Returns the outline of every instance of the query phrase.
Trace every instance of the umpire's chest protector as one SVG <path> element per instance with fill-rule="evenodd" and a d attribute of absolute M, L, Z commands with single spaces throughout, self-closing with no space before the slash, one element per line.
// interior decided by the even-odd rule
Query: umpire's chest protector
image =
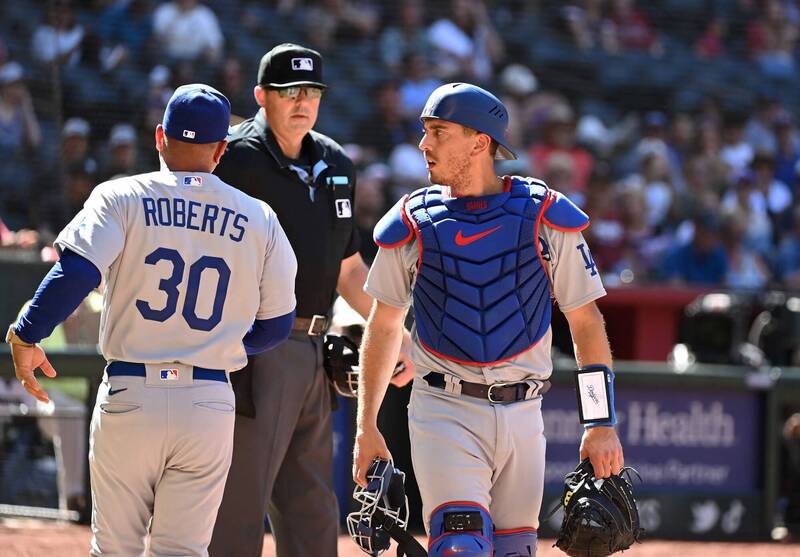
<path fill-rule="evenodd" d="M 511 359 L 535 345 L 547 332 L 551 318 L 550 280 L 544 266 L 538 241 L 539 230 L 548 208 L 556 199 L 556 194 L 536 180 L 506 177 L 506 192 L 484 197 L 450 198 L 442 187 L 435 186 L 415 191 L 393 208 L 376 227 L 376 241 L 383 247 L 396 247 L 409 241 L 414 233 L 420 253 L 413 302 L 418 337 L 428 351 L 440 357 L 469 365 L 485 366 Z"/>

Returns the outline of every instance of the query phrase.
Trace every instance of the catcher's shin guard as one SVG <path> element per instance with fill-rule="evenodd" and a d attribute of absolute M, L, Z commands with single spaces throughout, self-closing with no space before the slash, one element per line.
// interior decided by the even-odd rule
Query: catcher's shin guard
<path fill-rule="evenodd" d="M 488 511 L 479 504 L 471 502 L 448 502 L 437 507 L 431 514 L 430 537 L 428 552 L 430 557 L 443 557 L 453 555 L 461 557 L 492 557 L 493 551 L 492 543 L 493 531 L 492 521 Z"/>
<path fill-rule="evenodd" d="M 520 528 L 511 530 L 495 530 L 493 539 L 494 545 L 494 557 L 535 557 L 536 553 L 537 535 L 536 529 L 532 528 Z"/>

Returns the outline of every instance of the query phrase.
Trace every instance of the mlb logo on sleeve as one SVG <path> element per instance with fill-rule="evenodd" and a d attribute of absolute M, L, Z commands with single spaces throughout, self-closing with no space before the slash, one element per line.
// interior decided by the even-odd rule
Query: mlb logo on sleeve
<path fill-rule="evenodd" d="M 338 218 L 351 218 L 352 216 L 351 204 L 349 199 L 337 199 L 335 203 L 336 203 L 336 212 Z"/>
<path fill-rule="evenodd" d="M 179 379 L 179 369 L 164 369 L 160 370 L 160 376 L 161 380 L 166 381 L 174 381 Z"/>
<path fill-rule="evenodd" d="M 310 58 L 293 58 L 291 62 L 292 64 L 292 69 L 295 70 L 313 71 L 313 60 Z"/>
<path fill-rule="evenodd" d="M 185 176 L 182 183 L 186 186 L 202 186 L 203 178 L 200 176 Z"/>

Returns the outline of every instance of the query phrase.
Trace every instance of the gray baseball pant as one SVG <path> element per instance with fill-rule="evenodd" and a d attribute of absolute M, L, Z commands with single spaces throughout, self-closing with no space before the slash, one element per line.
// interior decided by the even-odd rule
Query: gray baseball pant
<path fill-rule="evenodd" d="M 165 366 L 180 369 L 180 379 L 172 381 L 161 381 L 157 365 L 147 365 L 147 378 L 128 376 L 105 376 L 99 388 L 91 423 L 89 457 L 92 492 L 92 537 L 90 555 L 97 557 L 139 557 L 145 555 L 149 524 L 150 534 L 150 556 L 155 557 L 205 557 L 231 458 L 234 417 L 234 396 L 229 382 L 192 379 L 191 367 L 172 363 Z"/>
<path fill-rule="evenodd" d="M 338 504 L 333 488 L 333 440 L 330 389 L 322 364 L 322 337 L 312 337 L 303 332 L 293 332 L 287 341 L 271 350 L 251 357 L 253 397 L 256 410 L 255 418 L 236 415 L 233 457 L 209 551 L 211 557 L 261 557 L 264 537 L 264 517 L 268 514 L 279 557 L 335 557 L 337 553 L 338 523 Z"/>

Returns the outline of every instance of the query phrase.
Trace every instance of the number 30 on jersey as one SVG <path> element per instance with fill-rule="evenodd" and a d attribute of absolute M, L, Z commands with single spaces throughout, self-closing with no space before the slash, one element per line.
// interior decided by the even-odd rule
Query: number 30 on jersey
<path fill-rule="evenodd" d="M 186 296 L 181 313 L 188 326 L 194 330 L 209 331 L 218 325 L 221 319 L 231 274 L 230 268 L 222 258 L 210 256 L 203 256 L 189 266 Z M 178 287 L 184 279 L 185 261 L 177 251 L 171 248 L 159 247 L 145 258 L 146 265 L 155 265 L 162 260 L 172 263 L 172 274 L 159 282 L 159 289 L 166 294 L 166 302 L 163 308 L 154 309 L 147 300 L 136 299 L 136 307 L 144 319 L 153 321 L 164 322 L 177 312 L 179 293 Z M 217 270 L 218 277 L 212 312 L 208 318 L 197 317 L 196 307 L 202 272 L 207 269 Z"/>

